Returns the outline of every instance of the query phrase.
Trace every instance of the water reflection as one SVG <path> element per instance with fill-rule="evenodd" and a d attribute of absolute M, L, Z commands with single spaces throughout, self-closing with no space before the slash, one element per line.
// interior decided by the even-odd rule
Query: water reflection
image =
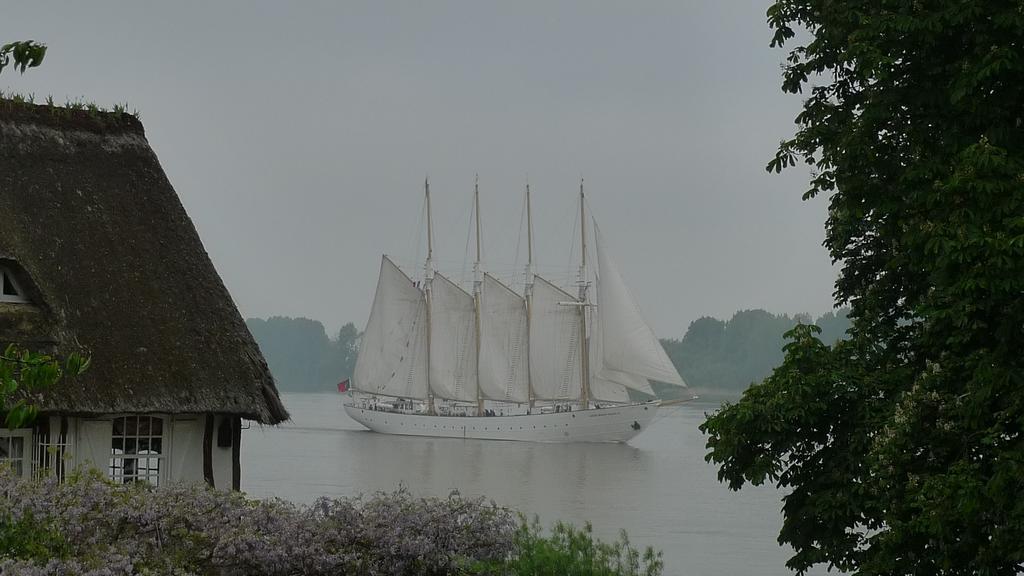
<path fill-rule="evenodd" d="M 273 496 L 306 503 L 321 495 L 346 496 L 404 487 L 418 495 L 446 497 L 454 489 L 467 496 L 482 495 L 531 515 L 539 514 L 545 525 L 559 519 L 579 524 L 589 520 L 600 537 L 612 540 L 625 527 L 635 543 L 664 550 L 667 574 L 723 575 L 748 574 L 789 575 L 783 564 L 789 553 L 775 543 L 780 523 L 780 492 L 768 487 L 731 492 L 717 481 L 715 468 L 704 462 L 704 439 L 697 427 L 714 405 L 688 405 L 669 412 L 628 444 L 546 444 L 393 436 L 369 432 L 345 415 L 338 395 L 288 395 L 284 399 L 295 421 L 278 428 L 255 428 L 245 431 L 242 442 L 243 489 L 257 497 Z"/>
<path fill-rule="evenodd" d="M 623 444 L 546 444 L 397 436 L 347 430 L 339 431 L 347 464 L 344 471 L 358 491 L 366 492 L 403 486 L 421 494 L 446 494 L 456 489 L 463 495 L 477 495 L 531 502 L 533 508 L 540 511 L 555 503 L 575 502 L 581 509 L 587 504 L 583 492 L 609 495 L 621 490 L 624 483 L 637 488 L 637 479 L 648 477 L 652 455 L 638 448 Z"/>

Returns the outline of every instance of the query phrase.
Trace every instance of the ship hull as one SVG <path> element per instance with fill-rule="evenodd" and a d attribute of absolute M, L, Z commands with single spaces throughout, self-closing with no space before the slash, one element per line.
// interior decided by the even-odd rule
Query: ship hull
<path fill-rule="evenodd" d="M 344 407 L 350 417 L 375 432 L 402 435 L 554 443 L 579 442 L 625 442 L 646 430 L 653 420 L 658 407 L 658 401 L 640 404 L 551 413 L 523 414 L 503 416 L 436 416 L 375 410 L 348 403 Z"/>

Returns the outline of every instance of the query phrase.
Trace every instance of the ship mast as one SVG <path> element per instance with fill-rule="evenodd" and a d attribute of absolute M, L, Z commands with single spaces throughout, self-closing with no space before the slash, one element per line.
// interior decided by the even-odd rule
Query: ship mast
<path fill-rule="evenodd" d="M 425 266 L 424 283 L 424 291 L 426 302 L 426 314 L 427 328 L 426 332 L 427 352 L 427 410 L 430 415 L 435 415 L 434 397 L 430 384 L 431 317 L 431 286 L 434 273 L 432 220 L 430 196 L 429 180 L 425 178 L 425 196 L 426 200 L 428 248 Z"/>
<path fill-rule="evenodd" d="M 586 266 L 586 255 L 587 251 L 586 236 L 585 198 L 584 193 L 583 181 L 581 177 L 580 188 L 580 215 L 581 245 L 581 264 L 579 270 L 579 285 L 580 343 L 581 405 L 584 410 L 589 408 L 590 385 L 589 362 L 589 348 L 587 340 L 586 314 L 587 306 L 587 290 L 588 284 Z"/>
<path fill-rule="evenodd" d="M 528 242 L 528 261 L 526 269 L 526 277 L 524 289 L 527 316 L 526 317 L 527 337 L 529 340 L 530 334 L 530 330 L 532 310 L 532 295 L 534 280 L 534 269 L 532 243 L 533 241 L 533 232 L 531 208 L 530 185 L 527 181 L 526 189 L 527 230 Z M 535 396 L 533 388 L 531 370 L 528 362 L 527 369 L 528 399 L 528 405 L 531 410 L 534 406 Z"/>
<path fill-rule="evenodd" d="M 478 416 L 484 416 L 484 399 L 479 384 L 480 353 L 481 343 L 481 320 L 480 316 L 481 308 L 482 283 L 483 279 L 481 272 L 481 230 L 478 174 L 474 183 L 474 197 L 476 232 L 476 258 L 474 264 L 474 287 L 473 292 L 475 308 L 476 354 L 477 394 L 477 410 Z"/>

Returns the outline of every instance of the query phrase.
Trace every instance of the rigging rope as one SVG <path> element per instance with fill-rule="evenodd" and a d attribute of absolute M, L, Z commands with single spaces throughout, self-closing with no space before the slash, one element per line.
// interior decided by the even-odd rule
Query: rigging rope
<path fill-rule="evenodd" d="M 471 202 L 469 203 L 470 207 L 468 222 L 469 222 L 462 264 L 459 276 L 461 285 L 466 285 L 467 262 L 469 257 L 470 242 L 473 235 L 474 227 L 474 196 L 472 192 L 470 198 Z"/>
<path fill-rule="evenodd" d="M 523 227 L 526 214 L 526 197 L 524 194 L 523 198 L 519 226 L 517 232 L 517 239 L 514 259 L 513 264 L 513 281 L 509 283 L 509 286 L 515 286 L 518 280 L 519 272 L 518 268 L 519 264 L 519 259 L 521 244 L 523 233 Z M 523 275 L 523 284 L 525 285 L 525 278 L 526 274 L 524 270 Z M 526 234 L 529 234 L 529 230 L 527 230 Z"/>

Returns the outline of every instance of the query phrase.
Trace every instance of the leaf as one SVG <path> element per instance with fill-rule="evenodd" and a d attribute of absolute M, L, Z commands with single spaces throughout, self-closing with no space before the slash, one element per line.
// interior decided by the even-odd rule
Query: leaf
<path fill-rule="evenodd" d="M 0 73 L 13 57 L 14 66 L 20 73 L 24 73 L 27 68 L 39 66 L 44 60 L 47 48 L 44 44 L 37 43 L 31 40 L 8 43 L 0 47 Z"/>

